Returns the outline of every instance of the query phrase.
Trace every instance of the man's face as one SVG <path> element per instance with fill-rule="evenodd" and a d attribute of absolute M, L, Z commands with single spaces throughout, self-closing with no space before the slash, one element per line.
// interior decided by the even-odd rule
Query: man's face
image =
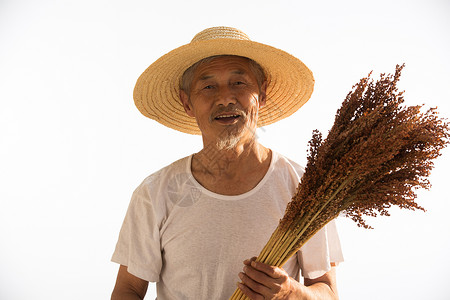
<path fill-rule="evenodd" d="M 258 113 L 259 108 L 265 104 L 266 96 L 265 92 L 266 84 L 259 88 L 255 74 L 251 69 L 247 59 L 240 57 L 228 57 L 216 58 L 209 62 L 201 65 L 194 72 L 190 95 L 182 91 L 180 95 L 185 109 L 188 115 L 196 118 L 197 123 L 202 133 L 205 142 L 213 142 L 224 145 L 229 148 L 234 144 L 245 139 L 253 139 L 257 125 Z"/>

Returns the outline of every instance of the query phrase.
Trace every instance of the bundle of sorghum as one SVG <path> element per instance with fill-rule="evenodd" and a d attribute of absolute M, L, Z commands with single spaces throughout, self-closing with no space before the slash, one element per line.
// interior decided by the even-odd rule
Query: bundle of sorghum
<path fill-rule="evenodd" d="M 387 209 L 393 205 L 412 210 L 425 210 L 415 202 L 416 196 L 414 190 L 418 188 L 429 189 L 430 183 L 427 179 L 433 166 L 433 160 L 439 156 L 441 151 L 449 142 L 449 123 L 439 118 L 434 108 L 422 113 L 422 106 L 403 106 L 403 92 L 398 92 L 397 85 L 403 66 L 397 66 L 395 75 L 384 75 L 375 83 L 368 77 L 361 80 L 348 95 L 336 115 L 335 122 L 324 141 L 318 131 L 314 131 L 311 141 L 306 169 L 296 193 L 288 205 L 284 217 L 256 260 L 276 266 L 281 266 L 300 249 L 302 245 L 327 223 L 343 212 L 360 226 L 369 228 L 361 216 L 389 215 Z M 237 289 L 230 299 L 245 299 L 244 295 Z"/>

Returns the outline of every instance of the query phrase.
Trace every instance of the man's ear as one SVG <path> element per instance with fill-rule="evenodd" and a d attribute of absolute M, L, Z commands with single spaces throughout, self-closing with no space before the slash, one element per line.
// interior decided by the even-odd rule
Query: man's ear
<path fill-rule="evenodd" d="M 193 117 L 195 117 L 192 106 L 189 100 L 189 96 L 187 95 L 185 91 L 181 90 L 180 89 L 180 93 L 179 93 L 182 104 L 184 109 L 188 116 Z"/>
<path fill-rule="evenodd" d="M 259 103 L 259 108 L 262 108 L 266 103 L 266 97 L 267 99 L 266 93 L 267 85 L 267 81 L 264 81 L 262 85 L 261 86 L 260 90 Z"/>

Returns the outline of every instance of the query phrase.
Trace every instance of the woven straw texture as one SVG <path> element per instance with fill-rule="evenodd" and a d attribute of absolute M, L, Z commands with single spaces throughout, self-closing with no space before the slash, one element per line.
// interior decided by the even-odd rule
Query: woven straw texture
<path fill-rule="evenodd" d="M 138 79 L 134 91 L 134 100 L 137 107 L 142 114 L 170 128 L 189 134 L 201 134 L 194 118 L 188 116 L 184 110 L 179 97 L 179 85 L 181 77 L 185 70 L 198 61 L 209 56 L 220 55 L 236 55 L 251 58 L 264 68 L 268 84 L 266 105 L 259 110 L 258 128 L 273 123 L 289 116 L 299 109 L 303 104 L 307 102 L 313 92 L 314 80 L 312 73 L 299 59 L 279 49 L 250 40 L 246 34 L 236 29 L 228 27 L 213 27 L 198 33 L 189 44 L 180 47 L 166 54 L 157 60 L 146 69 Z"/>

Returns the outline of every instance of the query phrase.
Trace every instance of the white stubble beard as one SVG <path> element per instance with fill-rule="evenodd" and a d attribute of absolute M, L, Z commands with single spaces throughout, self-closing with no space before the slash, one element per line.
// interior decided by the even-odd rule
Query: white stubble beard
<path fill-rule="evenodd" d="M 246 123 L 248 117 L 248 115 L 252 113 L 250 112 L 243 116 L 244 127 L 237 132 L 227 131 L 229 130 L 224 130 L 223 133 L 219 138 L 216 143 L 216 146 L 219 151 L 222 150 L 230 150 L 236 147 L 237 145 L 241 140 L 242 135 L 243 131 L 248 130 L 250 130 Z M 255 130 L 251 133 L 254 138 L 256 135 L 256 127 Z M 258 111 L 257 111 L 253 117 L 257 116 L 258 115 Z"/>

